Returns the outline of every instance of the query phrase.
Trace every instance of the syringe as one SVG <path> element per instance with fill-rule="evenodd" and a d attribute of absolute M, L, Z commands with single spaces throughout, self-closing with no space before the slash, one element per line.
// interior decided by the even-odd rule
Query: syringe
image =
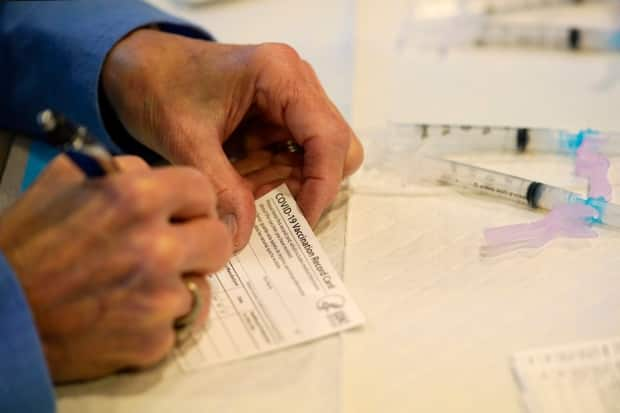
<path fill-rule="evenodd" d="M 442 1 L 438 0 L 429 0 L 424 2 L 420 1 L 415 2 L 415 7 L 416 15 L 421 16 L 429 16 L 446 15 L 446 13 L 453 13 L 487 14 L 489 15 L 514 12 L 524 10 L 531 11 L 532 9 L 566 5 L 580 5 L 588 3 L 595 3 L 612 2 L 617 0 L 446 0 Z"/>
<path fill-rule="evenodd" d="M 503 46 L 536 47 L 556 49 L 604 51 L 620 51 L 620 31 L 616 30 L 582 27 L 565 27 L 537 24 L 513 23 L 484 19 L 478 30 L 474 35 L 472 41 L 477 46 Z"/>
<path fill-rule="evenodd" d="M 540 8 L 552 6 L 567 5 L 580 5 L 586 3 L 591 3 L 600 2 L 603 0 L 470 0 L 468 6 L 469 10 L 479 10 L 485 13 L 490 14 L 512 12 L 522 10 L 530 10 L 533 8 Z"/>
<path fill-rule="evenodd" d="M 603 28 L 553 25 L 542 23 L 525 23 L 504 21 L 483 15 L 474 14 L 441 18 L 420 19 L 405 23 L 402 34 L 398 40 L 399 48 L 438 47 L 443 50 L 453 47 L 466 46 L 482 47 L 487 46 L 534 47 L 552 49 L 564 49 L 574 51 L 620 51 L 620 30 Z"/>
<path fill-rule="evenodd" d="M 425 143 L 425 151 L 435 154 L 461 153 L 466 152 L 505 151 L 521 153 L 530 152 L 555 153 L 569 155 L 574 154 L 585 139 L 595 139 L 598 151 L 607 156 L 612 156 L 620 154 L 620 132 L 602 132 L 588 131 L 576 133 L 559 129 L 506 127 L 498 126 L 452 125 L 404 123 L 393 123 L 393 130 L 396 136 L 403 137 L 412 141 L 413 148 Z"/>
<path fill-rule="evenodd" d="M 539 208 L 550 210 L 555 206 L 562 204 L 579 203 L 591 206 L 598 211 L 599 217 L 593 217 L 593 221 L 620 229 L 620 205 L 609 203 L 601 199 L 588 199 L 576 193 L 567 190 L 542 183 L 467 164 L 449 160 L 421 156 L 416 159 L 416 172 L 422 180 L 452 185 L 469 190 L 501 198 L 522 205 L 526 205 L 535 209 Z"/>

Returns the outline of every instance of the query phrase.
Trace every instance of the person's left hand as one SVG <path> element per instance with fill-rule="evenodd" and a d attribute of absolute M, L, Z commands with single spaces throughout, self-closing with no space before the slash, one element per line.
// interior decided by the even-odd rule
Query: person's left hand
<path fill-rule="evenodd" d="M 315 225 L 325 209 L 335 198 L 341 180 L 355 171 L 362 163 L 363 151 L 359 141 L 324 91 L 312 68 L 289 46 L 274 44 L 251 46 L 235 46 L 197 40 L 142 28 L 115 45 L 104 64 L 102 76 L 103 88 L 117 115 L 131 135 L 172 162 L 195 166 L 209 176 L 217 190 L 219 211 L 224 220 L 236 230 L 235 248 L 243 247 L 249 238 L 255 219 L 254 198 L 286 181 L 311 226 Z M 268 146 L 290 140 L 303 147 L 303 154 L 272 154 Z M 242 147 L 240 152 L 247 155 L 233 164 L 223 148 L 234 141 Z"/>

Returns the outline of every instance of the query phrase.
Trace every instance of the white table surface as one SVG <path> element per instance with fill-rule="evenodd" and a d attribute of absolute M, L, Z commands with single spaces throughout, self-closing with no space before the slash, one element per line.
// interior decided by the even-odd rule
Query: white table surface
<path fill-rule="evenodd" d="M 539 220 L 539 214 L 485 197 L 467 196 L 445 188 L 412 188 L 404 185 L 398 174 L 386 167 L 383 171 L 359 174 L 354 180 L 346 235 L 345 280 L 369 318 L 367 328 L 344 336 L 344 412 L 520 412 L 518 393 L 510 371 L 509 359 L 512 353 L 529 348 L 616 336 L 620 333 L 620 280 L 618 268 L 619 234 L 602 231 L 599 240 L 558 240 L 540 251 L 523 252 L 487 260 L 479 257 L 483 228 Z M 395 52 L 396 37 L 408 8 L 408 1 L 390 1 L 391 7 L 378 8 L 373 0 L 358 1 L 358 40 L 356 52 L 353 123 L 365 129 L 385 121 L 553 127 L 575 129 L 591 127 L 606 130 L 620 130 L 617 105 L 620 100 L 620 56 L 614 54 L 574 53 L 533 50 L 487 49 L 452 51 L 445 55 L 427 51 Z M 480 165 L 573 188 L 572 161 L 554 156 L 465 155 L 461 158 Z M 564 8 L 519 15 L 517 19 L 553 23 L 610 25 L 609 8 L 594 6 L 577 9 Z M 393 158 L 403 168 L 415 167 L 405 154 Z M 617 159 L 613 159 L 612 183 L 618 190 Z M 367 137 L 370 152 L 381 134 L 372 133 Z M 391 194 L 373 195 L 377 191 Z"/>
<path fill-rule="evenodd" d="M 152 371 L 58 389 L 60 412 L 347 412 L 519 412 L 518 394 L 509 370 L 509 355 L 530 347 L 609 337 L 620 333 L 620 273 L 617 260 L 620 234 L 603 230 L 596 240 L 559 240 L 541 251 L 513 254 L 491 260 L 480 259 L 478 252 L 483 227 L 530 221 L 541 215 L 483 197 L 469 197 L 445 188 L 406 187 L 391 167 L 376 172 L 363 171 L 352 183 L 352 190 L 342 194 L 342 202 L 322 223 L 317 233 L 338 268 L 344 267 L 344 280 L 369 320 L 363 329 L 270 355 L 221 366 L 188 375 L 180 372 L 174 361 Z M 409 8 L 408 0 L 359 1 L 242 0 L 219 3 L 202 8 L 184 8 L 159 0 L 153 2 L 205 25 L 222 41 L 239 42 L 283 41 L 294 45 L 315 67 L 330 96 L 358 130 L 364 132 L 389 120 L 449 123 L 501 124 L 574 128 L 592 127 L 619 130 L 620 57 L 614 55 L 561 53 L 530 50 L 474 50 L 453 52 L 441 57 L 429 52 L 395 53 L 395 39 Z M 481 165 L 545 179 L 559 185 L 574 186 L 569 161 L 553 156 L 463 156 Z M 546 12 L 543 19 L 560 22 L 581 19 L 608 25 L 608 11 L 595 6 L 582 9 Z M 385 138 L 380 132 L 361 133 L 372 151 L 374 139 Z M 611 178 L 620 184 L 616 168 Z M 406 153 L 399 160 L 407 164 Z"/>

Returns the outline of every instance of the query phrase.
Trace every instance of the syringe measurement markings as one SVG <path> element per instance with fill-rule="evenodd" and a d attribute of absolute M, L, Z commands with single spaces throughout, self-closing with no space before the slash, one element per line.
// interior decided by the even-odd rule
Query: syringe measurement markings
<path fill-rule="evenodd" d="M 452 173 L 451 174 L 443 174 L 438 178 L 439 182 L 446 184 L 451 184 L 462 187 L 466 189 L 472 189 L 480 192 L 493 194 L 516 201 L 523 204 L 528 203 L 526 194 L 512 191 L 501 187 L 501 185 L 496 185 L 496 180 L 494 175 L 490 173 L 484 177 L 483 182 L 479 177 L 476 168 L 470 167 L 466 165 L 451 161 L 444 161 L 448 162 Z M 519 181 L 508 175 L 504 177 L 504 182 L 508 188 L 512 188 Z M 463 178 L 458 177 L 461 174 L 466 176 Z"/>
<path fill-rule="evenodd" d="M 618 35 L 618 31 L 608 30 L 600 30 L 589 28 L 567 27 L 535 26 L 505 23 L 485 22 L 472 40 L 473 44 L 479 46 L 507 45 L 518 46 L 536 46 L 574 50 L 592 49 L 597 50 L 617 50 L 618 48 L 613 40 Z M 600 40 L 601 34 L 608 39 L 606 41 Z"/>

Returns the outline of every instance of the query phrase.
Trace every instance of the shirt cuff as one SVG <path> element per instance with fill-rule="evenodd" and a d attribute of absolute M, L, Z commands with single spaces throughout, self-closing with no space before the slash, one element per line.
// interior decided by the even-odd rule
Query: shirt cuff
<path fill-rule="evenodd" d="M 200 28 L 140 1 L 112 0 L 44 1 L 0 2 L 0 62 L 5 58 L 11 65 L 0 67 L 0 86 L 7 88 L 8 98 L 0 100 L 0 116 L 3 126 L 36 136 L 43 136 L 36 122 L 36 116 L 41 110 L 50 108 L 85 126 L 114 152 L 119 150 L 105 126 L 100 105 L 100 78 L 103 65 L 108 54 L 120 40 L 138 28 L 155 25 L 161 30 L 189 37 L 212 40 L 211 36 Z M 113 136 L 117 142 L 129 140 L 128 132 L 122 130 Z"/>
<path fill-rule="evenodd" d="M 26 299 L 19 283 L 4 256 L 0 253 L 0 405 L 0 412 L 53 412 L 55 407 L 53 387 L 34 322 Z"/>

